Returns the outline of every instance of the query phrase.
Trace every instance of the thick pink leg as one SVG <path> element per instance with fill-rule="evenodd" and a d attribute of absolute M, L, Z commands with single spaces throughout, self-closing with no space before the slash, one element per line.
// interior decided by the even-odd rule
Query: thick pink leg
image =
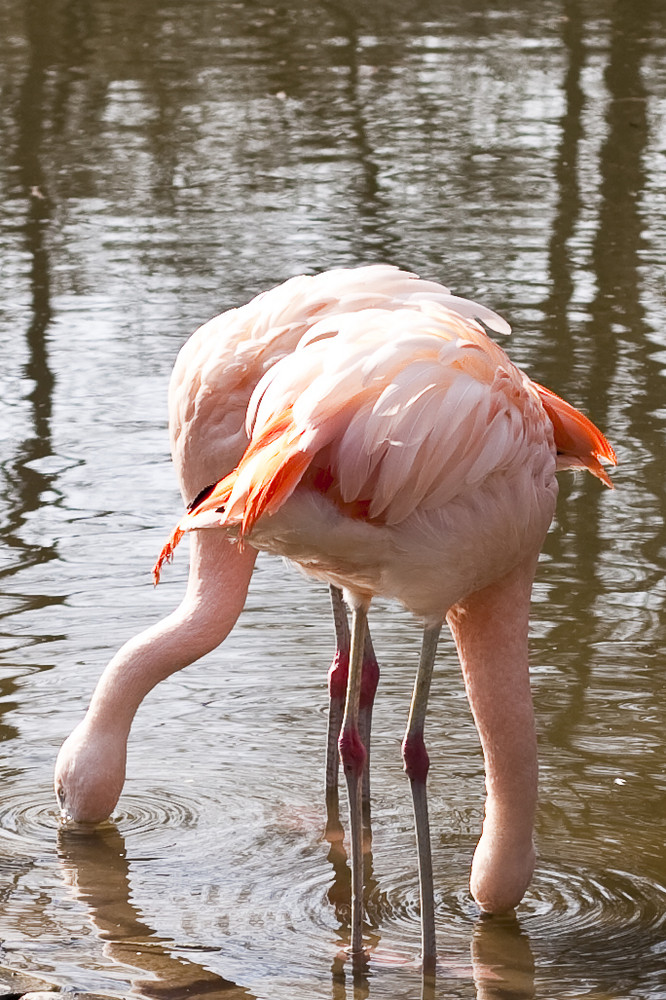
<path fill-rule="evenodd" d="M 408 725 L 402 748 L 405 770 L 410 780 L 413 801 L 418 857 L 421 911 L 422 939 L 422 955 L 424 972 L 433 973 L 435 968 L 436 952 L 433 876 L 426 785 L 429 763 L 423 735 L 430 686 L 441 625 L 424 628 L 422 650 L 411 704 Z"/>

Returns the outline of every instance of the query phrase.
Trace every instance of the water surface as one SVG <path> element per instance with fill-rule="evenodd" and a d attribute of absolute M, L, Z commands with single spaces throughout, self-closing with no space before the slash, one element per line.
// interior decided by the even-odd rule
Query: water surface
<path fill-rule="evenodd" d="M 535 588 L 531 645 L 541 764 L 538 873 L 516 916 L 481 922 L 466 886 L 483 810 L 482 762 L 451 642 L 443 638 L 427 729 L 440 965 L 436 998 L 666 998 L 666 790 L 664 738 L 664 534 L 666 139 L 666 13 L 658 2 L 465 3 L 441 4 L 204 2 L 8 1 L 0 11 L 0 470 L 1 592 L 0 963 L 44 975 L 62 987 L 144 997 L 194 995 L 271 998 L 421 998 L 417 877 L 410 804 L 399 751 L 416 662 L 419 628 L 401 609 L 379 602 L 371 621 L 382 669 L 373 748 L 373 848 L 367 933 L 374 949 L 367 974 L 354 978 L 347 962 L 349 874 L 344 856 L 322 838 L 326 671 L 333 646 L 327 593 L 275 560 L 260 558 L 245 612 L 224 646 L 153 692 L 139 712 L 132 734 L 127 783 L 115 822 L 94 836 L 60 830 L 50 785 L 56 750 L 83 713 L 97 676 L 121 642 L 177 605 L 187 572 L 184 552 L 156 591 L 148 572 L 181 504 L 167 453 L 166 386 L 176 350 L 198 323 L 292 274 L 383 259 L 434 278 L 501 311 L 512 322 L 511 355 L 529 374 L 580 406 L 607 432 L 621 459 L 612 493 L 585 475 L 563 476 L 557 518 L 546 544 Z"/>

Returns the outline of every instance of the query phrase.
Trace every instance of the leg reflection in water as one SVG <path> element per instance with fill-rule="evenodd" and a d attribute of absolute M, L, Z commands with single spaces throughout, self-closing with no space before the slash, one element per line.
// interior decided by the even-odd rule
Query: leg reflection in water
<path fill-rule="evenodd" d="M 534 962 L 528 938 L 514 914 L 480 918 L 471 931 L 471 964 L 446 959 L 446 926 L 442 927 L 442 947 L 437 968 L 437 987 L 434 977 L 422 971 L 416 958 L 382 950 L 380 925 L 390 916 L 391 904 L 374 877 L 372 853 L 367 848 L 364 855 L 365 915 L 364 935 L 371 949 L 350 963 L 346 949 L 350 936 L 350 873 L 343 843 L 338 840 L 331 844 L 328 857 L 334 876 L 328 895 L 340 926 L 340 949 L 331 966 L 331 1000 L 371 1000 L 373 993 L 385 998 L 394 973 L 400 976 L 400 989 L 405 989 L 405 966 L 421 977 L 421 1000 L 443 1000 L 446 981 L 474 980 L 476 1000 L 535 1000 Z M 211 1000 L 256 1000 L 252 993 L 197 963 L 174 955 L 176 943 L 158 936 L 139 916 L 131 900 L 130 874 L 124 838 L 115 825 L 110 823 L 94 829 L 62 827 L 58 835 L 58 853 L 66 883 L 72 887 L 73 894 L 86 905 L 104 954 L 131 982 L 132 996 L 146 1000 L 184 1000 L 196 997 Z M 459 927 L 456 933 L 456 947 L 459 943 Z"/>
<path fill-rule="evenodd" d="M 351 874 L 347 854 L 342 841 L 336 839 L 331 842 L 327 858 L 333 870 L 334 877 L 327 894 L 340 926 L 340 943 L 343 949 L 333 964 L 334 983 L 338 974 L 338 965 L 350 957 L 355 969 L 365 970 L 368 966 L 369 956 L 366 952 L 348 954 L 351 932 Z M 385 895 L 380 892 L 379 884 L 374 875 L 372 853 L 370 847 L 370 830 L 366 828 L 367 838 L 364 842 L 364 855 L 363 859 L 365 919 L 363 932 L 373 951 L 378 947 L 380 940 L 379 927 L 381 923 L 382 909 L 385 913 L 390 905 Z"/>
<path fill-rule="evenodd" d="M 392 970 L 401 976 L 395 990 L 405 990 L 405 969 L 421 974 L 420 1000 L 443 1000 L 447 997 L 446 984 L 472 980 L 475 988 L 474 1000 L 535 1000 L 535 965 L 528 934 L 523 930 L 514 910 L 507 914 L 494 916 L 482 915 L 471 928 L 470 964 L 459 957 L 460 927 L 456 920 L 455 941 L 449 950 L 446 946 L 446 923 L 441 929 L 442 945 L 435 970 L 424 968 L 415 957 L 382 946 L 382 924 L 395 916 L 393 904 L 374 874 L 371 831 L 369 823 L 364 831 L 364 914 L 363 936 L 368 946 L 366 951 L 354 954 L 349 951 L 351 927 L 351 874 L 344 842 L 336 838 L 331 840 L 327 858 L 333 870 L 333 880 L 328 891 L 328 897 L 340 926 L 340 948 L 331 965 L 331 1000 L 372 1000 L 373 990 L 378 997 L 390 996 Z M 417 993 L 401 993 L 410 1000 L 417 1000 Z"/>
<path fill-rule="evenodd" d="M 103 950 L 106 957 L 125 970 L 132 983 L 132 995 L 150 1000 L 183 1000 L 198 997 L 216 1000 L 255 1000 L 253 994 L 196 963 L 171 954 L 177 948 L 174 942 L 158 937 L 150 927 L 140 920 L 136 910 L 130 901 L 131 892 L 129 870 L 124 839 L 115 825 L 109 823 L 93 830 L 82 828 L 62 828 L 58 835 L 58 853 L 67 883 L 71 885 L 77 898 L 86 904 L 98 937 L 104 944 Z"/>
<path fill-rule="evenodd" d="M 454 960 L 448 964 L 443 956 L 437 965 L 437 979 L 421 968 L 421 985 L 420 1000 L 443 1000 L 450 995 L 446 987 L 447 980 L 459 988 L 461 981 L 472 979 L 475 987 L 474 1000 L 535 1000 L 535 966 L 528 936 L 522 929 L 514 913 L 497 917 L 481 917 L 473 928 L 471 944 L 471 966 L 464 966 Z M 377 996 L 386 997 L 390 988 L 387 981 L 392 973 L 387 969 L 380 975 L 372 960 L 382 953 L 376 951 L 364 967 L 359 963 L 353 963 L 351 978 L 346 955 L 339 953 L 331 966 L 332 982 L 331 1000 L 372 1000 L 374 978 Z M 396 990 L 405 991 L 405 981 L 403 968 Z M 403 996 L 417 1000 L 416 988 L 413 993 L 399 992 Z M 442 955 L 447 951 L 444 944 Z"/>

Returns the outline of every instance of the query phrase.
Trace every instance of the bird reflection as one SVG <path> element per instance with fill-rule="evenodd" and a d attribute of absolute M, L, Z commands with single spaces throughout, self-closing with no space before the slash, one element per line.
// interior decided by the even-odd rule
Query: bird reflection
<path fill-rule="evenodd" d="M 470 945 L 471 967 L 462 968 L 456 963 L 440 957 L 434 973 L 419 965 L 421 973 L 421 1000 L 441 1000 L 443 984 L 449 979 L 471 978 L 474 983 L 476 1000 L 535 1000 L 535 965 L 528 934 L 523 930 L 514 910 L 504 915 L 480 917 L 474 926 Z M 377 974 L 373 957 L 381 942 L 381 911 L 390 905 L 374 874 L 371 829 L 369 822 L 364 832 L 364 903 L 368 920 L 362 929 L 368 949 L 358 954 L 349 954 L 351 914 L 351 875 L 342 835 L 337 835 L 335 796 L 327 802 L 327 822 L 324 839 L 329 841 L 328 861 L 332 866 L 334 877 L 328 892 L 328 898 L 339 922 L 343 946 L 335 956 L 331 965 L 331 1000 L 367 1000 L 372 997 L 372 980 Z M 385 995 L 386 985 L 383 981 L 380 990 Z M 351 995 L 346 991 L 351 978 Z"/>
<path fill-rule="evenodd" d="M 535 993 L 535 964 L 528 936 L 523 930 L 514 913 L 490 918 L 481 917 L 474 928 L 471 946 L 473 975 L 476 988 L 476 1000 L 533 1000 Z"/>
<path fill-rule="evenodd" d="M 58 853 L 66 880 L 72 887 L 76 896 L 86 904 L 99 939 L 105 942 L 104 953 L 114 963 L 128 970 L 132 983 L 132 994 L 149 1000 L 179 1000 L 192 997 L 223 998 L 227 1000 L 254 1000 L 253 994 L 196 963 L 173 955 L 174 942 L 158 936 L 138 915 L 130 900 L 131 890 L 124 838 L 113 824 L 109 823 L 94 830 L 82 828 L 61 828 L 58 837 Z M 131 969 L 139 973 L 136 977 L 131 974 Z"/>
<path fill-rule="evenodd" d="M 124 838 L 114 823 L 95 828 L 62 827 L 58 835 L 58 853 L 65 880 L 77 898 L 86 905 L 99 940 L 104 942 L 104 955 L 124 970 L 132 984 L 132 995 L 147 1000 L 183 1000 L 194 997 L 230 1000 L 256 1000 L 248 990 L 214 973 L 199 964 L 172 954 L 176 943 L 158 935 L 139 916 L 131 901 L 130 875 Z M 473 929 L 471 941 L 471 968 L 453 970 L 441 959 L 437 971 L 437 987 L 433 975 L 421 974 L 421 1000 L 437 1000 L 448 977 L 473 979 L 477 1000 L 534 1000 L 534 961 L 528 938 L 514 913 L 505 916 L 479 919 Z M 387 977 L 378 975 L 372 953 L 380 946 L 380 911 L 383 898 L 374 875 L 371 850 L 365 852 L 366 906 L 372 926 L 363 927 L 370 948 L 352 961 L 346 949 L 350 932 L 350 876 L 344 844 L 336 839 L 330 846 L 328 858 L 333 870 L 333 881 L 328 895 L 340 925 L 340 945 L 331 966 L 331 1000 L 367 1000 L 373 996 L 373 981 L 384 996 Z"/>
<path fill-rule="evenodd" d="M 340 926 L 340 934 L 345 948 L 349 945 L 351 930 L 351 873 L 348 861 L 348 856 L 342 838 L 330 837 L 330 814 L 325 836 L 330 845 L 327 859 L 333 870 L 333 881 L 327 893 L 328 899 L 333 908 Z M 364 848 L 363 863 L 365 920 L 363 928 L 364 938 L 370 952 L 379 945 L 380 935 L 377 929 L 380 923 L 380 910 L 388 905 L 385 894 L 381 892 L 378 882 L 374 874 L 370 827 L 364 828 Z M 366 969 L 367 965 L 367 955 L 365 951 L 352 954 L 354 968 Z M 334 982 L 337 966 L 334 962 Z"/>
<path fill-rule="evenodd" d="M 535 1000 L 535 964 L 529 940 L 514 913 L 497 917 L 481 917 L 473 929 L 470 949 L 471 957 L 471 977 L 474 983 L 476 1000 Z M 363 967 L 357 964 L 352 965 L 352 992 L 348 997 L 345 954 L 338 954 L 332 965 L 332 1000 L 365 1000 L 372 997 L 372 959 Z M 458 981 L 468 977 L 459 970 L 447 969 L 441 961 L 437 969 L 437 976 L 422 971 L 421 988 L 421 1000 L 442 1000 L 447 979 Z M 381 996 L 386 995 L 386 983 L 381 983 Z"/>

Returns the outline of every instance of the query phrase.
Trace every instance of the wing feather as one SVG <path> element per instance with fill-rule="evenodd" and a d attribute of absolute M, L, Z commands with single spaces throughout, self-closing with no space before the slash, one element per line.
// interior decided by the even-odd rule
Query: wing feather
<path fill-rule="evenodd" d="M 252 356 L 265 355 L 265 370 L 249 400 L 245 423 L 250 442 L 237 469 L 223 480 L 184 516 L 163 552 L 159 564 L 171 554 L 183 531 L 199 527 L 240 525 L 241 536 L 250 532 L 257 519 L 276 513 L 300 484 L 325 495 L 348 516 L 397 524 L 416 511 L 439 508 L 500 470 L 522 467 L 536 452 L 554 467 L 554 437 L 560 464 L 584 466 L 610 484 L 599 460 L 615 461 L 614 453 L 601 433 L 571 406 L 528 380 L 487 336 L 477 320 L 501 332 L 509 332 L 508 324 L 487 308 L 451 295 L 446 288 L 381 264 L 351 272 L 340 270 L 315 278 L 297 277 L 245 306 L 255 345 L 238 342 L 224 377 L 232 381 Z M 201 367 L 201 386 L 218 377 L 219 356 Z M 228 329 L 237 330 L 243 308 L 227 319 Z M 275 345 L 284 338 L 285 357 Z"/>

